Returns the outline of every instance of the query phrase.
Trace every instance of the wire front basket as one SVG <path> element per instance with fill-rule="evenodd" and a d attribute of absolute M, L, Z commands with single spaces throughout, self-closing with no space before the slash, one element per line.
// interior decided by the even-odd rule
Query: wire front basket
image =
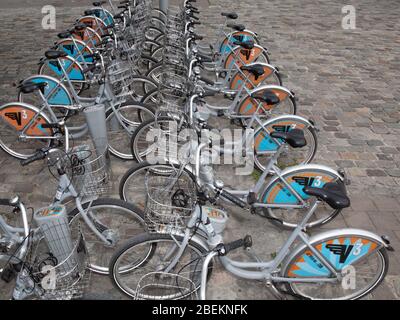
<path fill-rule="evenodd" d="M 145 186 L 147 194 L 145 212 L 145 221 L 148 231 L 153 232 L 172 233 L 185 228 L 188 220 L 196 204 L 196 187 L 194 182 L 187 176 L 163 175 L 158 175 L 150 172 L 145 175 Z"/>
<path fill-rule="evenodd" d="M 185 277 L 178 274 L 159 272 L 151 272 L 142 277 L 139 281 L 137 286 L 135 298 L 137 300 L 198 300 L 197 290 L 193 281 Z"/>
<path fill-rule="evenodd" d="M 35 298 L 43 300 L 69 300 L 82 298 L 90 282 L 89 257 L 84 238 L 78 221 L 71 226 L 69 225 L 67 220 L 61 220 L 59 221 L 42 225 L 34 232 L 32 244 L 29 251 L 28 258 L 25 264 L 30 270 L 29 277 L 33 280 L 35 284 L 31 292 L 35 292 Z"/>
<path fill-rule="evenodd" d="M 70 181 L 70 185 L 68 187 L 75 190 L 81 197 L 88 196 L 97 196 L 108 192 L 111 188 L 111 170 L 109 154 L 106 140 L 98 139 L 93 142 L 94 146 L 89 145 L 89 143 L 73 147 L 68 153 L 54 159 L 49 159 L 49 166 L 53 171 L 59 165 L 64 169 Z"/>

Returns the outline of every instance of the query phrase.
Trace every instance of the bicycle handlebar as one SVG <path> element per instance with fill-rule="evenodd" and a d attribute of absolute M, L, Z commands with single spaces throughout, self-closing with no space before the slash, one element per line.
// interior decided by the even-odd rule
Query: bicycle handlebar
<path fill-rule="evenodd" d="M 36 161 L 41 160 L 45 158 L 47 154 L 47 152 L 43 150 L 40 150 L 37 152 L 32 156 L 27 159 L 23 160 L 20 162 L 22 166 L 25 166 Z"/>
<path fill-rule="evenodd" d="M 12 206 L 9 200 L 10 199 L 0 199 L 0 205 L 5 206 Z"/>

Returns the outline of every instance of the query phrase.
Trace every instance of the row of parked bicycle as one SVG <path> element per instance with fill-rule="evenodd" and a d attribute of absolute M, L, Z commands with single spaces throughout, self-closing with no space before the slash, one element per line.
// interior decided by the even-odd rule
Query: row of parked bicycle
<path fill-rule="evenodd" d="M 80 297 L 90 281 L 90 271 L 110 276 L 116 288 L 135 299 L 204 299 L 214 257 L 218 257 L 225 269 L 239 278 L 263 281 L 280 299 L 286 295 L 308 299 L 358 299 L 371 292 L 385 277 L 388 267 L 387 250 L 392 250 L 387 237 L 357 229 L 336 229 L 310 236 L 308 230 L 329 222 L 350 205 L 345 186 L 348 181 L 343 170 L 310 163 L 317 152 L 317 131 L 313 121 L 296 115 L 297 108 L 294 93 L 283 86 L 279 70 L 270 63 L 267 50 L 259 42 L 257 34 L 234 22 L 239 16 L 233 12 L 222 12 L 223 21 L 215 32 L 216 42 L 209 45 L 197 31 L 202 22 L 194 0 L 186 0 L 178 7 L 170 6 L 167 13 L 155 8 L 150 0 L 126 0 L 118 3 L 111 0 L 94 3 L 70 29 L 58 34 L 59 39 L 41 61 L 38 74 L 22 81 L 18 88 L 18 101 L 0 107 L 0 147 L 24 165 L 46 158 L 51 173 L 59 180 L 53 204 L 33 212 L 33 224 L 29 221 L 25 207 L 18 197 L 0 202 L 22 213 L 22 225 L 13 226 L 0 216 L 0 238 L 2 279 L 8 281 L 17 278 L 13 298 L 71 299 Z M 222 203 L 238 206 L 256 219 L 265 218 L 278 227 L 292 230 L 290 236 L 271 261 L 264 261 L 252 249 L 251 235 L 229 243 L 224 241 L 223 232 L 230 219 Z M 214 173 L 216 158 L 237 153 L 251 158 L 261 173 L 252 187 L 244 190 L 228 188 Z M 122 159 L 136 161 L 120 180 L 119 199 L 98 197 L 110 191 L 110 160 L 108 152 Z M 243 129 L 241 139 L 216 144 L 215 135 L 222 138 L 210 124 L 217 117 L 229 119 L 233 127 Z M 227 105 L 212 106 L 206 98 L 223 94 Z M 233 260 L 226 254 L 242 247 L 240 259 Z M 74 198 L 74 208 L 68 211 L 64 203 Z M 157 162 L 148 160 L 157 153 Z"/>

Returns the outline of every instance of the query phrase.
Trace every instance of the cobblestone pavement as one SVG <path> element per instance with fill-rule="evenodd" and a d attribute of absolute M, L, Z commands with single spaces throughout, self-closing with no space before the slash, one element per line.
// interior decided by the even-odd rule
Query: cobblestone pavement
<path fill-rule="evenodd" d="M 346 169 L 353 182 L 348 188 L 353 204 L 325 228 L 336 228 L 349 226 L 368 229 L 381 234 L 387 234 L 397 252 L 390 253 L 390 269 L 384 283 L 367 298 L 372 299 L 400 299 L 400 210 L 400 98 L 400 26 L 397 22 L 400 11 L 397 0 L 340 0 L 336 1 L 306 0 L 248 0 L 234 1 L 201 0 L 203 26 L 199 30 L 212 38 L 211 32 L 220 20 L 219 12 L 230 9 L 239 13 L 241 22 L 260 35 L 262 44 L 270 50 L 272 64 L 277 65 L 284 74 L 284 85 L 294 91 L 299 99 L 298 106 L 299 114 L 314 119 L 320 129 L 318 136 L 319 145 L 315 162 Z M 56 32 L 41 30 L 41 7 L 45 4 L 53 4 L 57 7 L 57 31 L 67 27 L 86 7 L 83 1 L 39 0 L 33 5 L 27 0 L 5 0 L 0 5 L 0 103 L 4 103 L 15 99 L 15 82 L 36 72 L 38 59 L 54 41 Z M 19 163 L 0 151 L 0 197 L 8 196 L 18 192 L 27 203 L 38 207 L 46 204 L 52 189 L 48 174 L 39 163 L 27 168 L 20 168 Z M 288 236 L 287 232 L 277 230 L 266 221 L 232 209 L 226 235 L 227 239 L 249 234 L 253 234 L 255 251 L 263 258 L 268 258 Z M 211 298 L 273 299 L 262 283 L 235 279 L 217 265 L 209 292 Z M 93 298 L 123 299 L 110 285 L 107 279 L 95 276 L 91 290 Z M 348 4 L 355 5 L 357 16 L 355 31 L 341 29 L 342 7 Z M 131 164 L 115 160 L 113 164 L 114 175 L 121 176 Z M 225 179 L 237 185 L 239 177 L 229 177 L 229 169 Z M 0 287 L 1 297 L 6 298 L 8 286 Z"/>

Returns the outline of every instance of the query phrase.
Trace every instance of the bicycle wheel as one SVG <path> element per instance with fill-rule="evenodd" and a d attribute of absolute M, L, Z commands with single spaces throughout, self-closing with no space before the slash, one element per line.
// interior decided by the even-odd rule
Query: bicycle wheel
<path fill-rule="evenodd" d="M 82 67 L 75 62 L 73 68 L 70 72 L 68 76 L 69 76 L 73 87 L 77 95 L 81 95 L 84 90 L 85 85 L 86 81 L 85 76 L 82 71 Z M 45 75 L 59 79 L 63 79 L 64 77 L 60 70 L 60 67 L 57 61 L 47 61 L 39 63 L 38 75 Z M 67 58 L 64 64 L 64 68 L 66 68 L 65 65 L 69 67 L 71 62 Z M 63 81 L 66 86 L 70 86 L 65 78 Z"/>
<path fill-rule="evenodd" d="M 247 126 L 247 124 L 252 115 L 257 112 L 259 118 L 270 118 L 275 116 L 286 115 L 295 115 L 297 111 L 297 107 L 295 98 L 293 94 L 287 89 L 283 87 L 271 85 L 266 85 L 264 86 L 258 87 L 252 91 L 250 95 L 245 96 L 239 103 L 237 108 L 235 110 L 236 113 L 241 116 L 246 116 L 249 118 L 242 118 L 241 121 L 243 126 Z M 255 93 L 262 95 L 264 91 L 272 92 L 278 97 L 280 102 L 274 105 L 269 105 L 265 102 L 251 97 Z M 259 108 L 260 103 L 261 107 Z"/>
<path fill-rule="evenodd" d="M 295 128 L 303 131 L 307 144 L 301 148 L 293 148 L 286 144 L 285 147 L 278 160 L 277 165 L 281 170 L 297 165 L 310 163 L 316 154 L 318 144 L 316 132 L 310 123 L 301 117 L 293 116 L 283 116 L 279 117 L 273 118 L 263 124 L 263 127 L 258 127 L 254 134 L 255 163 L 257 168 L 262 171 L 264 171 L 271 158 L 276 152 L 279 147 L 277 141 L 270 137 L 269 133 L 276 131 L 287 132 Z"/>
<path fill-rule="evenodd" d="M 146 174 L 149 175 L 149 172 L 159 175 L 171 175 L 179 172 L 182 179 L 188 179 L 196 182 L 193 175 L 188 169 L 183 169 L 180 173 L 181 167 L 179 165 L 170 163 L 162 164 L 151 164 L 147 162 L 142 162 L 130 168 L 121 179 L 119 186 L 119 194 L 121 199 L 133 203 L 140 208 L 144 209 L 146 200 L 145 179 Z"/>
<path fill-rule="evenodd" d="M 133 101 L 129 101 L 115 107 L 115 111 L 112 107 L 106 111 L 106 120 L 110 153 L 121 159 L 129 160 L 133 159 L 130 146 L 130 142 L 132 134 L 138 126 L 144 121 L 154 118 L 154 112 L 152 108 L 143 104 Z M 118 112 L 118 117 L 121 117 L 122 123 L 121 123 L 114 111 Z M 123 125 L 127 127 L 125 129 Z"/>
<path fill-rule="evenodd" d="M 130 81 L 129 88 L 132 93 L 131 95 L 134 100 L 138 102 L 141 101 L 142 97 L 144 96 L 151 90 L 158 88 L 158 84 L 151 79 L 150 79 L 144 76 L 131 76 Z"/>
<path fill-rule="evenodd" d="M 301 203 L 296 196 L 279 177 L 275 176 L 268 184 L 260 194 L 259 201 L 262 203 L 278 205 L 278 207 L 263 209 L 263 213 L 268 217 L 272 217 L 271 222 L 280 228 L 291 229 L 296 228 L 305 215 L 310 210 L 308 206 L 301 208 L 291 208 L 287 205 L 300 205 Z M 303 192 L 304 185 L 321 188 L 328 182 L 337 182 L 342 183 L 342 178 L 336 171 L 324 166 L 308 164 L 309 165 L 302 165 L 289 168 L 281 172 L 281 176 L 302 199 L 310 205 L 315 198 L 307 195 Z M 332 209 L 327 203 L 321 203 L 305 227 L 308 229 L 321 226 L 328 223 L 339 214 L 342 210 Z"/>
<path fill-rule="evenodd" d="M 54 135 L 53 130 L 42 128 L 42 125 L 52 123 L 47 115 L 37 109 L 37 108 L 24 103 L 10 103 L 0 107 L 0 148 L 10 155 L 18 159 L 26 159 L 34 155 L 38 149 L 51 147 L 52 139 L 46 138 Z M 27 137 L 21 138 L 22 133 Z M 43 139 L 38 139 L 43 136 Z"/>
<path fill-rule="evenodd" d="M 183 238 L 177 234 L 173 236 L 165 234 L 151 234 L 145 233 L 129 240 L 113 255 L 109 266 L 111 280 L 115 287 L 131 297 L 137 298 L 136 289 L 141 278 L 146 275 L 153 272 L 164 272 L 166 268 L 171 267 L 172 260 L 176 255 L 178 247 L 176 242 L 182 242 Z M 178 261 L 168 272 L 184 276 L 190 279 L 195 285 L 197 291 L 201 282 L 201 270 L 204 258 L 208 250 L 193 240 L 190 240 Z M 161 300 L 166 299 L 167 300 L 185 298 L 178 294 L 174 296 L 162 296 L 157 293 L 157 299 Z M 210 272 L 213 266 L 210 263 Z"/>
<path fill-rule="evenodd" d="M 170 117 L 165 117 L 163 116 L 156 119 L 151 119 L 140 124 L 134 132 L 131 138 L 131 152 L 136 162 L 144 162 L 148 156 L 153 155 L 157 151 L 159 139 L 156 139 L 160 133 L 165 139 L 165 157 L 174 156 L 174 154 L 170 155 L 168 152 L 169 142 L 178 143 L 177 139 L 179 129 L 177 132 L 170 131 L 177 127 L 177 121 Z"/>
<path fill-rule="evenodd" d="M 110 240 L 110 244 L 106 244 L 96 236 L 86 223 L 82 223 L 82 228 L 90 258 L 90 269 L 95 272 L 101 274 L 109 274 L 109 263 L 112 256 L 120 244 L 133 237 L 144 232 L 145 228 L 143 211 L 132 204 L 126 202 L 118 199 L 101 198 L 81 205 L 85 211 L 89 206 L 88 216 L 96 227 L 106 238 Z M 71 224 L 77 218 L 82 218 L 79 211 L 76 207 L 69 215 Z"/>
<path fill-rule="evenodd" d="M 389 261 L 386 249 L 377 241 L 357 233 L 345 229 L 340 231 L 341 235 L 327 237 L 311 245 L 322 254 L 343 277 L 342 281 L 332 282 L 324 282 L 306 283 L 294 282 L 287 285 L 289 291 L 296 295 L 309 299 L 340 300 L 352 300 L 359 299 L 371 292 L 383 281 L 388 269 Z M 285 277 L 294 278 L 302 278 L 311 277 L 328 278 L 333 276 L 327 267 L 321 263 L 319 258 L 308 248 L 304 247 L 288 262 L 283 272 Z M 345 255 L 340 253 L 345 251 Z"/>

